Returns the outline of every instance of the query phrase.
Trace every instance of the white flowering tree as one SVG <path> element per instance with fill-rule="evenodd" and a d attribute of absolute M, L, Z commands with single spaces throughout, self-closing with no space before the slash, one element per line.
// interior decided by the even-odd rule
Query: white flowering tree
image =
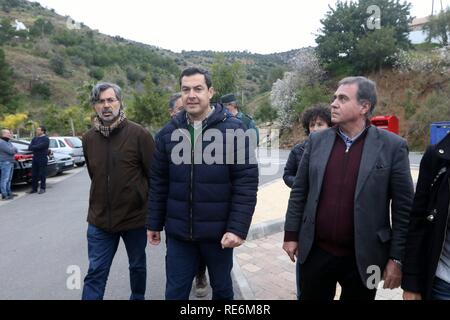
<path fill-rule="evenodd" d="M 278 110 L 279 121 L 282 129 L 290 127 L 294 119 L 293 104 L 296 100 L 298 91 L 303 87 L 307 86 L 311 86 L 319 82 L 324 77 L 324 72 L 320 65 L 319 60 L 314 48 L 306 48 L 301 50 L 300 50 L 298 54 L 289 61 L 292 67 L 292 72 L 286 72 L 282 80 L 278 80 L 273 84 L 270 97 L 271 105 Z"/>

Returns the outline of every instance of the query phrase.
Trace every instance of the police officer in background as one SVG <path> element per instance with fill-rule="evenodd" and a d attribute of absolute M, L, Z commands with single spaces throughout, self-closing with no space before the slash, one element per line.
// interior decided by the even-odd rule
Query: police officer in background
<path fill-rule="evenodd" d="M 232 116 L 242 121 L 246 130 L 250 129 L 254 129 L 256 133 L 257 145 L 259 145 L 259 132 L 258 128 L 257 128 L 254 120 L 248 115 L 240 111 L 239 108 L 236 97 L 233 93 L 230 93 L 225 95 L 220 98 L 220 101 L 224 106 L 230 113 Z"/>

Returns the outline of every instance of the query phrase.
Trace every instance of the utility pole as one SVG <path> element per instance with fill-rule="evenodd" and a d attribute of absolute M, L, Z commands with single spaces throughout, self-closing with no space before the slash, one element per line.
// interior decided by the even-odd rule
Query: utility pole
<path fill-rule="evenodd" d="M 70 123 L 72 132 L 72 136 L 75 136 L 75 132 L 74 123 L 72 118 L 70 118 Z"/>

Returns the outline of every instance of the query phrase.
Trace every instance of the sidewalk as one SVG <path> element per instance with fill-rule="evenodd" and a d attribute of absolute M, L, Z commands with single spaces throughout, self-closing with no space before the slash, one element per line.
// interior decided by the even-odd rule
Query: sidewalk
<path fill-rule="evenodd" d="M 233 274 L 239 286 L 243 299 L 256 300 L 296 300 L 295 265 L 289 258 L 282 248 L 284 216 L 286 212 L 290 191 L 281 178 L 266 185 L 262 186 L 258 192 L 258 201 L 247 241 L 240 247 L 235 250 Z M 401 300 L 402 294 L 402 289 L 390 290 L 378 289 L 376 300 Z M 418 168 L 410 168 L 414 183 L 417 182 Z M 338 286 L 336 298 L 340 295 L 340 291 Z M 382 289 L 383 282 L 379 283 Z"/>

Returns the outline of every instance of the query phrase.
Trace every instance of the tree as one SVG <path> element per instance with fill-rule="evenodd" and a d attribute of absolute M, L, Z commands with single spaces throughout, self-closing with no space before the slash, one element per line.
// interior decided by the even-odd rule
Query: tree
<path fill-rule="evenodd" d="M 292 108 L 296 115 L 298 115 L 308 108 L 319 103 L 329 103 L 330 99 L 330 94 L 326 88 L 322 85 L 318 84 L 310 85 L 302 87 L 297 93 L 295 101 L 293 103 Z"/>
<path fill-rule="evenodd" d="M 359 71 L 364 71 L 372 67 L 371 59 L 375 56 L 370 50 L 377 51 L 376 62 L 382 61 L 386 65 L 391 62 L 385 54 L 390 54 L 392 50 L 388 50 L 394 41 L 398 49 L 408 49 L 411 45 L 408 39 L 409 31 L 408 25 L 412 20 L 410 13 L 411 4 L 392 0 L 360 0 L 356 2 L 346 2 L 338 1 L 334 9 L 330 7 L 330 10 L 321 21 L 322 25 L 321 34 L 317 36 L 316 41 L 320 58 L 329 70 L 346 68 L 345 66 L 352 65 L 354 61 L 359 61 L 358 65 Z M 358 47 L 358 43 L 370 36 L 372 37 L 364 42 L 366 50 L 362 50 L 362 44 Z M 376 50 L 379 45 L 383 46 L 384 50 Z M 384 29 L 391 29 L 391 31 L 381 31 Z M 362 53 L 370 53 L 369 57 Z M 372 12 L 371 8 L 378 8 Z"/>
<path fill-rule="evenodd" d="M 127 112 L 127 116 L 131 119 L 141 124 L 146 125 L 155 130 L 163 126 L 169 119 L 169 114 L 167 110 L 168 100 L 168 95 L 163 93 L 152 81 L 148 79 L 144 81 L 145 91 L 144 95 L 135 94 L 133 103 Z"/>
<path fill-rule="evenodd" d="M 44 20 L 43 18 L 38 18 L 30 29 L 30 35 L 34 37 L 39 37 L 45 35 L 49 35 L 53 33 L 54 31 L 54 27 L 52 23 L 48 20 Z"/>
<path fill-rule="evenodd" d="M 92 109 L 92 105 L 90 100 L 91 92 L 94 86 L 95 86 L 95 82 L 91 81 L 87 82 L 85 81 L 81 86 L 77 88 L 77 96 L 79 103 L 80 107 L 86 112 L 90 112 Z"/>
<path fill-rule="evenodd" d="M 263 100 L 262 104 L 258 107 L 254 115 L 256 119 L 260 122 L 272 122 L 278 118 L 278 114 L 277 109 L 273 108 L 270 104 L 270 102 L 268 98 Z"/>
<path fill-rule="evenodd" d="M 3 128 L 7 128 L 13 131 L 15 131 L 23 127 L 26 122 L 28 118 L 28 115 L 24 113 L 18 113 L 16 114 L 9 114 L 5 115 L 3 119 L 0 122 L 0 127 Z"/>
<path fill-rule="evenodd" d="M 356 63 L 360 68 L 372 71 L 379 70 L 381 71 L 382 65 L 390 63 L 389 59 L 398 51 L 394 34 L 394 29 L 391 27 L 387 27 L 371 32 L 357 43 L 355 55 L 357 58 Z"/>
<path fill-rule="evenodd" d="M 241 83 L 243 79 L 243 72 L 241 64 L 237 61 L 230 64 L 226 62 L 224 54 L 216 54 L 213 64 L 211 68 L 213 86 L 215 90 L 215 94 L 212 99 L 214 101 L 218 101 L 220 97 L 228 93 L 235 93 L 240 90 Z"/>
<path fill-rule="evenodd" d="M 50 66 L 53 71 L 58 75 L 63 76 L 66 72 L 65 62 L 64 58 L 58 55 L 54 56 L 50 59 Z"/>
<path fill-rule="evenodd" d="M 10 40 L 15 36 L 16 32 L 12 25 L 12 21 L 8 18 L 4 18 L 0 20 L 0 45 L 4 44 Z"/>
<path fill-rule="evenodd" d="M 40 97 L 41 99 L 48 100 L 51 96 L 52 94 L 51 89 L 49 83 L 45 82 L 37 82 L 33 84 L 31 88 L 31 95 L 34 97 Z"/>
<path fill-rule="evenodd" d="M 431 17 L 429 22 L 425 24 L 423 28 L 427 35 L 427 41 L 430 42 L 433 38 L 439 39 L 441 45 L 446 46 L 449 44 L 448 40 L 448 36 L 450 32 L 450 7 L 446 11 L 442 11 L 436 16 Z"/>
<path fill-rule="evenodd" d="M 3 0 L 1 6 L 2 4 L 2 9 L 7 13 L 9 13 L 12 8 L 20 6 L 20 1 L 18 0 Z"/>
<path fill-rule="evenodd" d="M 0 112 L 14 112 L 17 106 L 17 100 L 16 91 L 14 87 L 14 82 L 12 78 L 13 74 L 12 70 L 6 62 L 5 57 L 4 51 L 0 47 Z"/>

